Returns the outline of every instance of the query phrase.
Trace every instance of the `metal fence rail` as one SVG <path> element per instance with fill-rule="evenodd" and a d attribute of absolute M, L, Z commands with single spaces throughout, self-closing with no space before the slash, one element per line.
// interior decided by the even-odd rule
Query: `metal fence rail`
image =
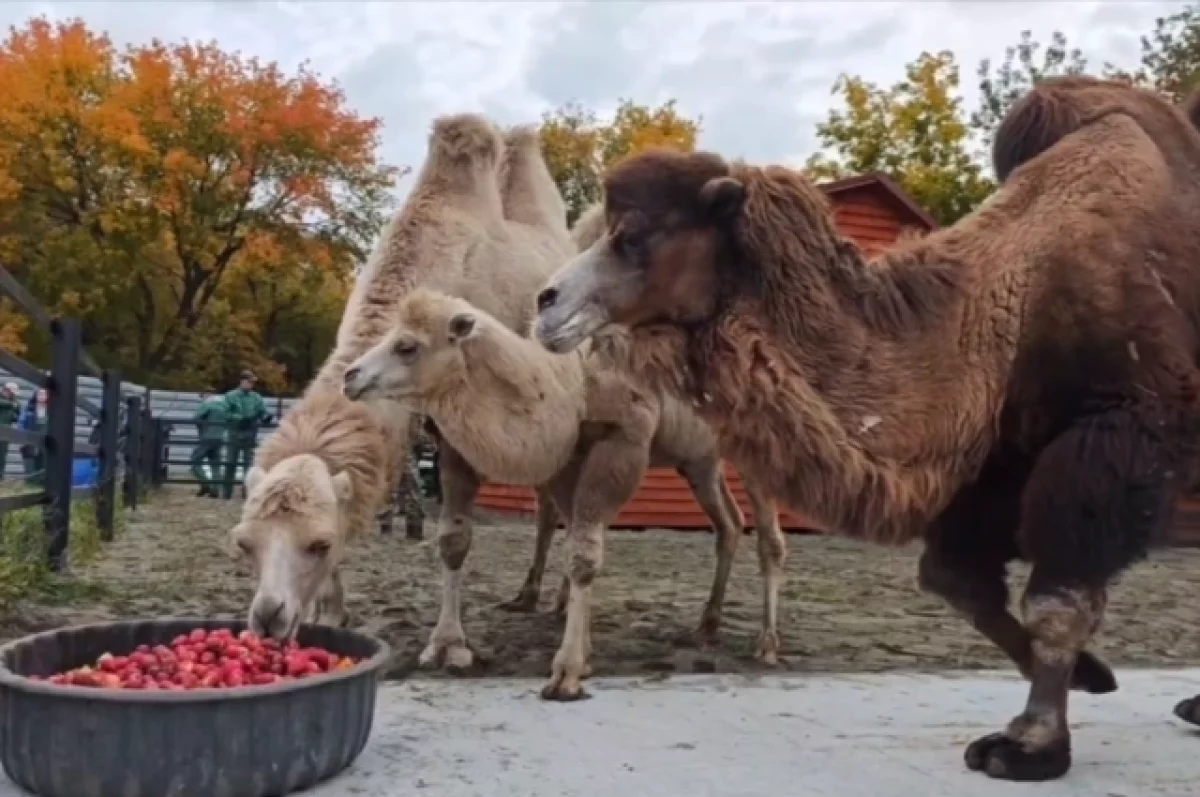
<path fill-rule="evenodd" d="M 0 514 L 41 506 L 46 534 L 46 553 L 50 569 L 61 570 L 66 562 L 73 502 L 91 499 L 102 540 L 112 540 L 115 523 L 116 491 L 123 443 L 126 458 L 124 495 L 135 504 L 139 481 L 143 476 L 143 461 L 137 458 L 129 468 L 129 452 L 146 444 L 130 430 L 154 424 L 134 424 L 135 413 L 130 413 L 122 430 L 122 385 L 118 371 L 100 369 L 83 348 L 80 322 L 71 318 L 52 318 L 4 267 L 0 267 L 0 292 L 9 297 L 51 337 L 51 368 L 47 374 L 13 353 L 0 350 L 0 367 L 27 382 L 35 389 L 45 387 L 48 397 L 44 425 L 38 420 L 34 403 L 28 406 L 34 413 L 32 429 L 0 426 L 0 442 L 18 445 L 24 458 L 45 465 L 25 475 L 25 490 L 16 494 L 0 496 Z M 95 463 L 96 473 L 93 485 L 76 487 L 76 462 Z M 100 378 L 99 404 L 80 393 L 80 378 L 88 374 Z M 78 441 L 78 416 L 82 413 L 91 429 L 84 441 Z"/>

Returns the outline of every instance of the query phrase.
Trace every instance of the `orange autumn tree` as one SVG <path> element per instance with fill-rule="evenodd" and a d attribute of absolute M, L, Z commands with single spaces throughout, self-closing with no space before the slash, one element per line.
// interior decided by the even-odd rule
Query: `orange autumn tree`
<path fill-rule="evenodd" d="M 700 129 L 700 120 L 692 120 L 680 115 L 673 99 L 656 108 L 637 104 L 630 100 L 621 100 L 611 120 L 603 122 L 595 112 L 575 104 L 568 104 L 544 116 L 540 129 L 542 148 L 552 175 L 563 196 L 571 224 L 589 206 L 600 198 L 602 192 L 600 180 L 604 170 L 625 156 L 650 148 L 665 147 L 686 151 L 694 150 Z"/>
<path fill-rule="evenodd" d="M 0 42 L 0 257 L 52 312 L 73 314 L 84 322 L 85 342 L 103 364 L 120 366 L 128 377 L 154 385 L 191 388 L 206 382 L 227 383 L 243 364 L 257 369 L 269 389 L 298 388 L 328 350 L 356 264 L 364 258 L 385 217 L 398 170 L 377 161 L 380 120 L 361 118 L 346 108 L 342 92 L 302 66 L 296 73 L 206 44 L 158 42 L 121 49 L 77 20 L 54 24 L 38 17 Z"/>

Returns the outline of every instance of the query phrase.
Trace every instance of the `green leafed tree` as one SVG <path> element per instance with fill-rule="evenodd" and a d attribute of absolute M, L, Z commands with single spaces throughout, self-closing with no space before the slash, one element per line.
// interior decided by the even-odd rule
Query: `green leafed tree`
<path fill-rule="evenodd" d="M 1020 42 L 1006 48 L 1004 57 L 997 67 L 989 58 L 981 61 L 976 73 L 979 80 L 980 102 L 978 109 L 971 114 L 970 125 L 977 132 L 989 151 L 995 131 L 1013 103 L 1041 80 L 1052 76 L 1085 73 L 1087 62 L 1079 48 L 1070 48 L 1065 35 L 1058 31 L 1052 32 L 1049 46 L 1044 47 L 1032 37 L 1031 31 L 1021 31 Z"/>
<path fill-rule="evenodd" d="M 1174 14 L 1156 19 L 1154 30 L 1141 38 L 1141 56 L 1139 66 L 1133 70 L 1123 70 L 1111 64 L 1106 65 L 1106 74 L 1131 80 L 1136 84 L 1154 89 L 1178 103 L 1200 85 L 1200 4 L 1191 4 Z"/>
<path fill-rule="evenodd" d="M 904 79 L 886 89 L 854 76 L 841 75 L 832 90 L 842 101 L 816 129 L 823 151 L 810 157 L 805 168 L 814 179 L 831 179 L 874 171 L 883 171 L 905 188 L 941 224 L 951 223 L 972 210 L 995 189 L 972 154 L 971 132 L 959 93 L 960 73 L 952 53 L 945 51 L 934 54 L 925 53 L 906 67 Z"/>

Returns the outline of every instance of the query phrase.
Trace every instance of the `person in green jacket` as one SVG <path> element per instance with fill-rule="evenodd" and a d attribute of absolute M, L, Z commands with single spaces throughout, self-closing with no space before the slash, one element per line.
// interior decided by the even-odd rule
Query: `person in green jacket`
<path fill-rule="evenodd" d="M 218 488 L 219 473 L 221 468 L 221 451 L 226 435 L 226 415 L 223 397 L 215 395 L 207 389 L 201 392 L 201 401 L 193 417 L 197 429 L 198 439 L 191 456 L 191 471 L 200 484 L 198 495 L 202 497 L 219 498 L 220 494 Z"/>
<path fill-rule="evenodd" d="M 9 381 L 0 390 L 0 425 L 7 426 L 14 426 L 20 414 L 19 393 L 19 386 L 14 382 Z M 0 441 L 0 481 L 5 477 L 9 448 L 8 441 Z"/>
<path fill-rule="evenodd" d="M 223 404 L 228 429 L 226 466 L 223 495 L 226 500 L 232 497 L 233 485 L 239 461 L 245 472 L 250 468 L 259 427 L 269 425 L 272 419 L 261 396 L 253 389 L 258 378 L 250 369 L 241 372 L 240 386 L 224 395 Z"/>

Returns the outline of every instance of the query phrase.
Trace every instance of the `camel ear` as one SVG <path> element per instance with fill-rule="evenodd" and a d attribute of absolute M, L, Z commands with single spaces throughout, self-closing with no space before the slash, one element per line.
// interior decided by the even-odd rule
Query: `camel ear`
<path fill-rule="evenodd" d="M 353 494 L 353 484 L 349 473 L 345 471 L 340 471 L 332 477 L 332 481 L 336 498 L 341 504 L 349 501 Z"/>
<path fill-rule="evenodd" d="M 745 187 L 741 182 L 731 177 L 722 177 L 709 180 L 700 190 L 700 200 L 703 211 L 709 221 L 720 223 L 729 222 L 740 213 L 746 197 Z"/>
<path fill-rule="evenodd" d="M 260 466 L 254 465 L 245 473 L 244 484 L 247 494 L 252 493 L 265 475 L 265 471 Z"/>
<path fill-rule="evenodd" d="M 454 343 L 460 342 L 469 338 L 477 331 L 477 323 L 474 314 L 469 312 L 460 312 L 452 316 L 448 324 L 448 333 L 450 341 Z"/>

